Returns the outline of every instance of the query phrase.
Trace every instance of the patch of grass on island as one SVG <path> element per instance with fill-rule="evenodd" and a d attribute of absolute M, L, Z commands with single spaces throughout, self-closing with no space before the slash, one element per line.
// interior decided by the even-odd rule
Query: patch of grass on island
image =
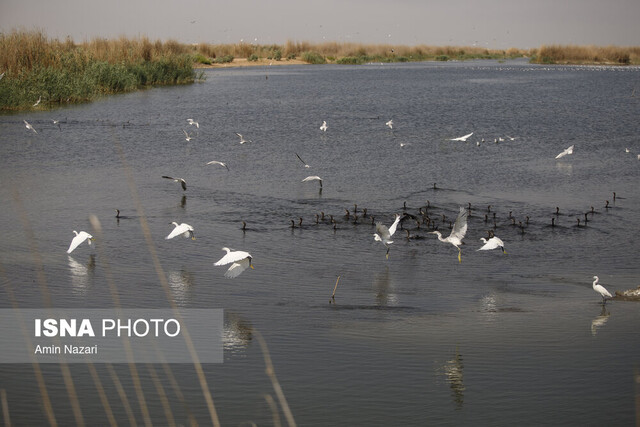
<path fill-rule="evenodd" d="M 47 38 L 42 32 L 35 31 L 31 32 L 16 31 L 0 35 L 0 73 L 5 73 L 0 82 L 0 110 L 17 110 L 30 108 L 40 98 L 39 109 L 61 104 L 85 102 L 102 95 L 128 92 L 151 85 L 168 85 L 192 83 L 199 77 L 193 67 L 194 61 L 207 61 L 205 57 L 197 58 L 187 46 L 176 42 L 152 42 L 146 38 L 134 39 L 121 38 L 116 40 L 96 39 L 79 45 L 69 39 L 62 41 Z"/>
<path fill-rule="evenodd" d="M 607 65 L 640 65 L 640 47 L 602 46 L 553 45 L 543 45 L 538 49 L 533 49 L 531 53 L 531 62 L 543 64 L 574 64 Z"/>

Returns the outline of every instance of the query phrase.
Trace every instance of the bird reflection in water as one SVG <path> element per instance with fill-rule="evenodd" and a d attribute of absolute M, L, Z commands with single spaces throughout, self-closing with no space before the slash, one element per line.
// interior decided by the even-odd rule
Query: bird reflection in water
<path fill-rule="evenodd" d="M 391 285 L 389 268 L 386 266 L 384 271 L 374 275 L 374 278 L 372 287 L 375 295 L 376 305 L 383 307 L 390 306 L 396 306 L 398 303 L 398 295 L 392 292 L 393 288 Z"/>
<path fill-rule="evenodd" d="M 225 353 L 237 355 L 247 348 L 252 339 L 252 326 L 250 322 L 238 315 L 232 313 L 228 313 L 224 326 L 223 335 L 223 348 Z"/>
<path fill-rule="evenodd" d="M 603 304 L 600 314 L 592 320 L 591 325 L 591 331 L 593 337 L 597 334 L 598 329 L 604 326 L 608 320 L 610 313 L 606 310 L 606 306 L 604 305 Z"/>
<path fill-rule="evenodd" d="M 168 282 L 172 292 L 173 297 L 178 306 L 185 306 L 190 300 L 190 293 L 194 282 L 193 275 L 189 272 L 183 269 L 179 271 L 170 271 L 168 278 Z"/>
<path fill-rule="evenodd" d="M 68 262 L 71 275 L 71 283 L 74 291 L 80 293 L 84 294 L 87 290 L 92 280 L 95 267 L 95 255 L 91 254 L 86 265 L 79 262 L 70 255 L 68 257 Z"/>
<path fill-rule="evenodd" d="M 454 358 L 446 362 L 443 367 L 444 375 L 446 376 L 452 392 L 452 397 L 457 409 L 461 409 L 464 402 L 464 394 L 465 388 L 463 378 L 464 365 L 463 364 L 463 359 L 457 348 L 456 353 Z"/>

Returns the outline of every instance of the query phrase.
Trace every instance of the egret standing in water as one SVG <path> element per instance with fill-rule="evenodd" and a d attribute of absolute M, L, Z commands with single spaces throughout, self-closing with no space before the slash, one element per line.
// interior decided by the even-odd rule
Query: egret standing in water
<path fill-rule="evenodd" d="M 225 275 L 226 278 L 234 278 L 238 276 L 249 267 L 253 269 L 252 260 L 252 256 L 248 252 L 242 251 L 233 251 L 226 247 L 222 247 L 228 253 L 215 263 L 214 266 L 219 266 L 233 263 L 226 272 Z"/>
<path fill-rule="evenodd" d="M 468 211 L 464 208 L 460 206 L 460 211 L 454 224 L 453 225 L 452 230 L 450 234 L 447 238 L 443 238 L 441 233 L 438 231 L 429 232 L 432 234 L 436 234 L 439 240 L 443 242 L 449 243 L 453 245 L 459 250 L 458 257 L 459 262 L 461 262 L 461 249 L 459 246 L 463 244 L 462 240 L 467 232 L 467 223 Z"/>
<path fill-rule="evenodd" d="M 89 245 L 91 245 L 91 243 L 94 239 L 93 236 L 88 233 L 84 231 L 79 232 L 79 233 L 75 230 L 72 231 L 75 233 L 75 237 L 73 238 L 71 243 L 67 251 L 68 255 L 72 252 L 81 244 L 86 240 Z"/>
<path fill-rule="evenodd" d="M 592 286 L 594 290 L 595 291 L 601 295 L 603 301 L 603 305 L 606 304 L 606 297 L 612 298 L 612 296 L 607 289 L 603 287 L 604 286 L 598 284 L 599 280 L 598 276 L 593 276 L 594 281 Z"/>
<path fill-rule="evenodd" d="M 395 219 L 391 226 L 392 227 L 387 228 L 386 226 L 379 222 L 376 225 L 376 233 L 373 234 L 375 241 L 381 241 L 387 249 L 386 254 L 387 260 L 389 256 L 389 245 L 394 242 L 390 240 L 396 230 L 398 224 L 400 220 L 400 215 L 396 213 Z"/>
<path fill-rule="evenodd" d="M 175 226 L 175 227 L 169 235 L 164 238 L 167 239 L 171 239 L 177 236 L 182 235 L 186 238 L 192 237 L 190 238 L 195 241 L 194 228 L 188 224 L 184 223 L 179 224 L 175 222 L 170 223 Z"/>

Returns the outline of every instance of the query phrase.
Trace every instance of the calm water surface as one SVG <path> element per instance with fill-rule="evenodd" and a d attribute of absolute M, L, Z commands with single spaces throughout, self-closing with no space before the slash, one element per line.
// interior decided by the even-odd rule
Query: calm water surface
<path fill-rule="evenodd" d="M 264 395 L 274 395 L 253 328 L 265 335 L 278 378 L 299 425 L 631 425 L 639 418 L 637 374 L 640 370 L 640 305 L 613 300 L 603 308 L 591 285 L 593 274 L 612 292 L 639 286 L 640 176 L 640 98 L 631 95 L 640 82 L 640 68 L 533 66 L 524 62 L 483 62 L 228 69 L 207 70 L 207 81 L 189 86 L 158 88 L 53 111 L 0 116 L 0 210 L 1 308 L 11 308 L 10 289 L 21 307 L 36 308 L 48 305 L 37 277 L 40 262 L 53 307 L 112 308 L 108 279 L 116 283 L 123 307 L 168 308 L 141 226 L 141 215 L 145 216 L 174 301 L 184 308 L 224 308 L 226 315 L 224 364 L 203 366 L 222 425 L 272 425 L 273 417 Z M 181 402 L 163 366 L 137 365 L 154 424 L 169 423 L 153 378 L 161 379 L 176 423 L 211 422 L 193 366 L 170 365 L 186 403 Z M 425 204 L 445 235 L 460 206 L 473 206 L 460 264 L 455 249 L 408 220 L 405 224 L 414 240 L 398 229 L 387 261 L 383 244 L 374 241 L 370 215 L 389 225 L 406 202 L 406 212 L 416 215 Z M 0 388 L 6 389 L 11 419 L 20 426 L 46 423 L 32 365 L 0 365 Z M 85 422 L 91 425 L 106 423 L 105 410 L 86 365 L 70 366 Z M 59 424 L 75 423 L 59 365 L 41 365 Z M 250 251 L 255 268 L 230 281 L 222 277 L 226 268 L 213 266 L 224 246 Z M 65 253 L 75 229 L 92 232 L 89 215 L 99 217 L 104 232 L 97 249 L 82 245 L 70 257 Z M 96 366 L 117 422 L 127 424 L 129 419 L 107 365 Z M 143 421 L 127 366 L 114 366 L 139 424 Z M 477 252 L 487 231 L 495 226 L 508 251 Z M 173 221 L 193 224 L 197 239 L 165 239 Z M 189 185 L 185 192 L 161 175 L 184 177 Z M 323 187 L 300 181 L 309 174 L 323 177 Z M 345 220 L 345 209 L 352 210 L 357 203 L 360 221 Z M 575 153 L 555 161 L 556 154 L 575 144 Z M 448 140 L 474 131 L 467 143 Z M 302 217 L 302 228 L 290 229 L 291 220 Z M 24 128 L 23 118 L 36 127 L 37 135 Z M 328 302 L 339 275 L 335 304 Z M 226 161 L 229 171 L 206 162 Z M 315 216 L 323 211 L 328 219 L 316 225 Z M 253 143 L 239 145 L 236 131 Z M 131 192 L 126 173 L 132 174 L 136 195 Z M 188 125 L 186 118 L 198 120 L 200 129 Z M 595 210 L 584 228 L 584 212 Z M 182 130 L 192 133 L 195 139 L 186 142 Z M 338 222 L 336 231 L 328 221 L 329 214 Z M 116 221 L 115 208 L 128 218 Z M 312 167 L 306 170 L 295 152 Z M 318 130 L 326 119 L 328 132 Z M 393 118 L 393 131 L 384 125 Z"/>

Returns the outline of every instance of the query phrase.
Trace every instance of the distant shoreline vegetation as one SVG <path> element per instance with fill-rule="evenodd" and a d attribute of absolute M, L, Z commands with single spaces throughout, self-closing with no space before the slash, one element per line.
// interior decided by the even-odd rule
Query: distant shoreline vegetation
<path fill-rule="evenodd" d="M 0 110 L 44 109 L 59 105 L 86 102 L 102 95 L 123 93 L 155 85 L 188 84 L 205 78 L 199 67 L 262 65 L 270 63 L 317 64 L 328 63 L 354 65 L 375 62 L 406 62 L 486 59 L 503 60 L 527 57 L 532 63 L 558 64 L 640 65 L 640 47 L 551 45 L 526 50 L 514 48 L 499 50 L 479 47 L 437 46 L 404 46 L 331 42 L 317 43 L 287 41 L 284 45 L 262 45 L 246 43 L 224 44 L 184 44 L 173 40 L 152 42 L 146 37 L 131 39 L 123 37 L 111 40 L 98 38 L 78 44 L 70 39 L 62 40 L 50 39 L 41 31 L 14 31 L 10 33 L 0 33 L 0 72 L 5 74 L 0 81 Z"/>

